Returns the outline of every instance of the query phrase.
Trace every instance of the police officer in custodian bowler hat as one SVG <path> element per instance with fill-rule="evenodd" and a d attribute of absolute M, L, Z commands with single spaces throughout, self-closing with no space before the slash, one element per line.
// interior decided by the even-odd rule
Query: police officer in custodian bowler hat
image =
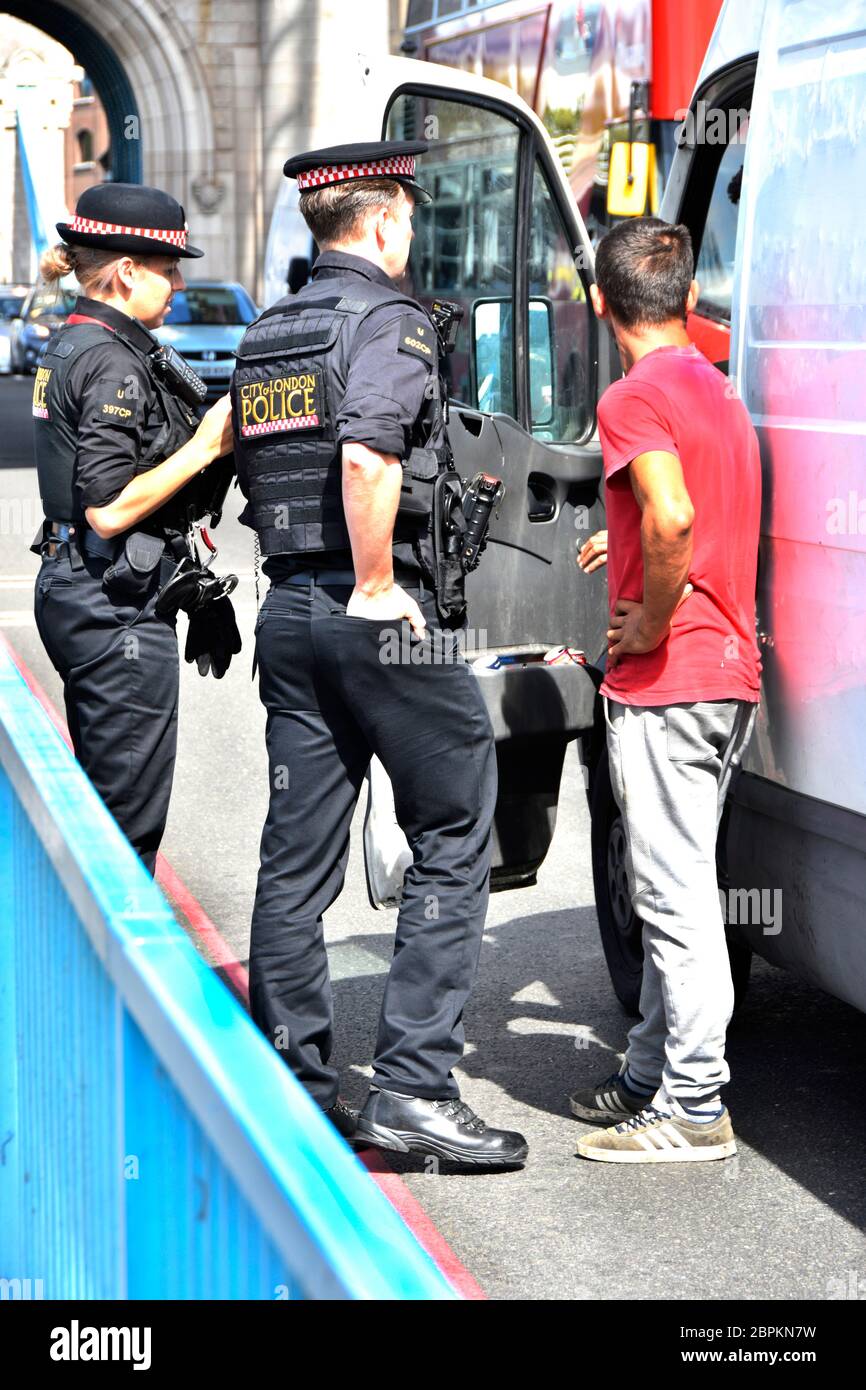
<path fill-rule="evenodd" d="M 73 272 L 83 290 L 64 326 L 48 341 L 38 364 L 33 394 L 35 456 L 45 521 L 31 548 L 42 556 L 35 592 L 35 617 L 42 641 L 63 682 L 68 723 L 76 756 L 151 874 L 167 817 L 175 761 L 179 676 L 175 613 L 181 605 L 191 614 L 185 656 L 221 676 L 239 643 L 226 582 L 200 568 L 190 533 L 192 522 L 218 509 L 232 473 L 230 408 L 227 395 L 199 419 L 204 384 L 151 331 L 162 323 L 174 293 L 185 288 L 178 262 L 203 255 L 188 243 L 183 207 L 165 192 L 146 186 L 107 182 L 84 191 L 70 222 L 56 224 L 63 241 L 44 254 L 40 270 L 49 283 Z"/>
<path fill-rule="evenodd" d="M 283 172 L 299 181 L 301 210 L 320 249 L 311 283 L 266 311 L 244 335 L 231 388 L 239 482 L 249 502 L 241 519 L 256 530 L 271 585 L 257 622 L 256 652 L 267 725 L 270 795 L 251 932 L 250 991 L 253 1018 L 342 1133 L 367 1144 L 489 1167 L 522 1164 L 528 1148 L 521 1134 L 488 1128 L 461 1100 L 452 1070 L 463 1054 L 462 1015 L 476 972 L 487 902 L 496 769 L 492 729 L 476 680 L 458 648 L 457 631 L 466 617 L 455 574 L 437 547 L 433 500 L 441 479 L 450 475 L 439 378 L 437 331 L 424 309 L 394 288 L 408 261 L 414 204 L 430 197 L 415 181 L 415 157 L 427 149 L 421 143 L 385 142 L 320 150 L 288 160 Z M 393 784 L 397 816 L 411 848 L 376 1041 L 371 1092 L 358 1118 L 338 1098 L 338 1072 L 331 1066 L 332 1002 L 322 916 L 343 889 L 353 812 L 373 753 L 383 762 Z"/>

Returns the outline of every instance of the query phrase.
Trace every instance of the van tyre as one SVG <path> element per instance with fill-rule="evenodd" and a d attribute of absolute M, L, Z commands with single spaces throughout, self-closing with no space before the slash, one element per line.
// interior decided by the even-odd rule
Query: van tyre
<path fill-rule="evenodd" d="M 628 1016 L 639 1017 L 639 1001 L 643 969 L 643 952 L 640 923 L 631 905 L 626 873 L 624 824 L 610 782 L 607 750 L 603 748 L 596 768 L 590 797 L 592 870 L 596 905 L 602 946 L 615 994 Z M 747 992 L 753 952 L 745 945 L 729 938 L 728 945 L 735 999 L 734 1012 L 738 1010 Z"/>

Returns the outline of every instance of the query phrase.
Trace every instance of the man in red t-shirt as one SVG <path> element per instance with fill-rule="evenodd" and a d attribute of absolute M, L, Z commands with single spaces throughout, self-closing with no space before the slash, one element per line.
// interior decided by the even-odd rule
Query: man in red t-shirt
<path fill-rule="evenodd" d="M 652 217 L 618 224 L 599 244 L 592 298 L 596 313 L 611 323 L 626 375 L 607 389 L 597 410 L 606 486 L 610 620 L 604 699 L 611 780 L 626 830 L 628 874 L 633 906 L 643 925 L 644 969 L 640 1002 L 641 1021 L 632 1028 L 621 1072 L 571 1097 L 572 1112 L 583 1119 L 623 1123 L 579 1142 L 578 1153 L 588 1158 L 627 1162 L 716 1159 L 736 1152 L 731 1120 L 718 1092 L 730 1079 L 723 1049 L 734 997 L 714 862 L 717 831 L 730 778 L 750 734 L 759 697 L 760 665 L 755 637 L 755 588 L 761 500 L 760 460 L 756 435 L 746 409 L 724 376 L 690 343 L 685 324 L 698 296 L 689 231 Z M 588 543 L 582 563 L 594 569 L 600 561 L 599 545 Z"/>

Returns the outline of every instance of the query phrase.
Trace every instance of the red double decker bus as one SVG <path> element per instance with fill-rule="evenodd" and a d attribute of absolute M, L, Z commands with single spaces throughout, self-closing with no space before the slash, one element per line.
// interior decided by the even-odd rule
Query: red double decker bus
<path fill-rule="evenodd" d="M 559 154 L 580 210 L 591 234 L 621 217 L 656 212 L 675 150 L 675 127 L 688 105 L 708 42 L 721 7 L 721 0 L 560 0 L 540 4 L 526 0 L 410 0 L 402 51 L 407 55 L 497 80 L 519 93 L 541 118 Z"/>

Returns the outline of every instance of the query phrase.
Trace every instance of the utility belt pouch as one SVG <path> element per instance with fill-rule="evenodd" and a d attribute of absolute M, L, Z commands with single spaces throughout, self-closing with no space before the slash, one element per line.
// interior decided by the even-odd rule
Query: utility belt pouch
<path fill-rule="evenodd" d="M 120 553 L 103 575 L 103 588 L 113 598 L 138 600 L 147 594 L 152 578 L 162 559 L 165 545 L 164 538 L 142 532 L 134 532 L 127 537 Z"/>
<path fill-rule="evenodd" d="M 403 464 L 403 477 L 397 514 L 406 519 L 416 519 L 420 523 L 428 523 L 432 510 L 435 481 L 440 470 L 439 457 L 434 449 L 414 447 Z"/>
<path fill-rule="evenodd" d="M 433 496 L 433 545 L 435 568 L 435 585 L 437 609 L 443 622 L 461 623 L 466 614 L 465 577 L 460 555 L 462 537 L 465 530 L 465 519 L 462 509 L 463 486 L 460 477 L 455 472 L 447 471 L 439 474 L 434 483 Z"/>

